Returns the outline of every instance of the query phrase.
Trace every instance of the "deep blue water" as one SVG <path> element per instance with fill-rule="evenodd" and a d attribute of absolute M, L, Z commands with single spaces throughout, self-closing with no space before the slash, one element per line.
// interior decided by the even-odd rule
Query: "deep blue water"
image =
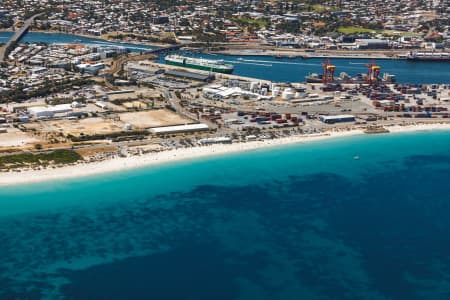
<path fill-rule="evenodd" d="M 278 82 L 301 82 L 305 81 L 305 76 L 311 73 L 320 73 L 323 60 L 318 58 L 308 59 L 303 59 L 299 58 L 293 59 L 286 58 L 282 59 L 277 59 L 273 57 L 259 56 L 233 56 L 198 54 L 194 54 L 190 53 L 189 55 L 200 57 L 216 59 L 223 59 L 235 65 L 235 69 L 234 74 L 244 76 L 258 78 Z M 398 82 L 403 83 L 421 84 L 432 83 L 450 83 L 450 62 L 412 62 L 404 60 L 377 60 L 376 63 L 382 67 L 382 73 L 396 74 Z M 140 52 L 155 48 L 150 46 L 128 43 L 116 43 L 98 39 L 94 39 L 65 34 L 60 34 L 38 33 L 30 32 L 25 35 L 22 41 L 27 42 L 68 43 L 83 43 L 91 45 L 115 45 L 129 48 L 133 52 Z M 341 72 L 345 72 L 353 76 L 359 73 L 366 73 L 367 71 L 365 64 L 371 61 L 364 59 L 333 59 L 332 62 L 337 67 L 336 72 L 336 76 Z M 5 42 L 13 34 L 9 32 L 0 32 L 0 43 Z M 159 61 L 164 62 L 163 58 L 165 54 L 161 54 Z"/>
<path fill-rule="evenodd" d="M 233 56 L 219 55 L 197 54 L 190 54 L 191 56 L 215 59 L 222 59 L 235 66 L 233 74 L 255 78 L 259 78 L 276 82 L 304 82 L 307 75 L 311 73 L 322 73 L 322 68 L 321 64 L 326 59 L 318 58 L 305 59 L 299 58 L 292 59 L 288 58 L 278 59 L 273 57 L 263 56 Z M 377 65 L 381 66 L 381 73 L 388 73 L 396 75 L 397 82 L 402 83 L 421 84 L 444 83 L 450 83 L 450 61 L 446 62 L 413 62 L 405 60 L 380 60 L 375 61 Z M 336 58 L 331 60 L 336 67 L 336 77 L 343 71 L 352 76 L 361 73 L 367 73 L 367 67 L 364 65 L 371 62 L 367 59 L 340 59 Z M 161 57 L 159 62 L 163 62 L 163 57 Z"/>
<path fill-rule="evenodd" d="M 125 172 L 78 179 L 0 188 L 0 299 L 295 299 L 376 299 L 423 300 L 448 299 L 450 291 L 450 184 L 450 131 L 354 137 L 310 143 L 150 167 Z"/>

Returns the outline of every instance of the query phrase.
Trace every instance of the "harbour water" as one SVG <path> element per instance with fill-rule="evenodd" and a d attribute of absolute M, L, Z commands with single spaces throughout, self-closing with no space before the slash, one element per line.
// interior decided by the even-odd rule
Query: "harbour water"
<path fill-rule="evenodd" d="M 0 188 L 0 299 L 293 299 L 391 299 L 428 300 L 447 299 L 450 285 L 450 237 L 448 233 L 450 229 L 450 131 L 351 137 L 187 161 L 92 177 Z"/>
<path fill-rule="evenodd" d="M 83 44 L 97 46 L 118 46 L 125 47 L 129 49 L 133 52 L 143 52 L 156 48 L 151 46 L 131 43 L 112 42 L 101 39 L 90 38 L 82 36 L 67 34 L 34 32 L 30 32 L 25 34 L 21 40 L 21 42 L 36 43 L 61 44 Z M 6 43 L 8 39 L 12 37 L 13 33 L 11 32 L 0 32 L 0 43 Z"/>
<path fill-rule="evenodd" d="M 193 57 L 199 57 L 215 59 L 222 59 L 229 63 L 234 64 L 234 74 L 249 77 L 257 78 L 279 82 L 303 82 L 308 74 L 321 72 L 321 63 L 324 59 L 315 58 L 309 59 L 303 59 L 299 58 L 291 59 L 287 58 L 279 59 L 267 56 L 232 56 L 189 53 L 187 54 Z M 412 62 L 404 60 L 377 60 L 376 63 L 381 66 L 383 73 L 395 74 L 399 83 L 425 84 L 428 83 L 450 83 L 450 62 Z M 22 41 L 27 42 L 34 42 L 57 43 L 65 44 L 70 43 L 82 43 L 90 45 L 112 45 L 125 47 L 129 48 L 131 52 L 144 52 L 156 48 L 151 46 L 128 43 L 111 42 L 99 39 L 95 39 L 73 35 L 52 33 L 53 34 L 30 32 L 25 35 Z M 337 67 L 336 72 L 336 76 L 341 72 L 345 72 L 354 77 L 357 73 L 366 73 L 367 71 L 365 64 L 371 62 L 366 59 L 333 59 L 332 62 Z M 5 42 L 13 34 L 10 32 L 0 32 L 0 43 Z M 160 56 L 159 61 L 163 63 L 166 52 Z"/>
<path fill-rule="evenodd" d="M 236 56 L 189 53 L 188 55 L 195 57 L 200 57 L 212 59 L 223 59 L 225 62 L 233 64 L 235 68 L 233 74 L 255 78 L 259 78 L 276 82 L 304 82 L 306 76 L 312 73 L 322 73 L 322 68 L 321 63 L 326 60 L 322 58 L 312 58 L 308 59 L 296 58 L 284 58 L 280 59 L 269 56 Z M 423 84 L 442 83 L 446 84 L 450 83 L 450 61 L 446 62 L 433 62 L 398 60 L 385 59 L 376 60 L 376 64 L 381 66 L 381 73 L 387 73 L 396 75 L 396 80 L 400 83 Z M 368 59 L 358 59 L 336 58 L 331 60 L 332 64 L 336 66 L 336 77 L 343 71 L 353 77 L 359 73 L 367 73 L 367 69 L 366 64 L 372 62 Z M 159 62 L 163 62 L 163 57 L 161 57 Z"/>

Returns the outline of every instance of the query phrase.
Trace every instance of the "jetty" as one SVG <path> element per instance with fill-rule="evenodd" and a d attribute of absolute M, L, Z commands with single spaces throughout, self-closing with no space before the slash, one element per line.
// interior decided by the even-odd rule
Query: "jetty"
<path fill-rule="evenodd" d="M 32 16 L 26 20 L 25 21 L 22 27 L 17 31 L 14 34 L 4 46 L 0 48 L 0 62 L 4 62 L 6 57 L 8 53 L 7 52 L 11 45 L 13 45 L 16 43 L 26 34 L 36 18 L 42 15 L 43 15 L 43 13 L 39 13 Z"/>
<path fill-rule="evenodd" d="M 370 125 L 372 126 L 368 126 L 364 132 L 364 133 L 369 134 L 374 134 L 389 133 L 390 131 L 386 128 L 380 125 L 381 126 L 374 125 Z"/>

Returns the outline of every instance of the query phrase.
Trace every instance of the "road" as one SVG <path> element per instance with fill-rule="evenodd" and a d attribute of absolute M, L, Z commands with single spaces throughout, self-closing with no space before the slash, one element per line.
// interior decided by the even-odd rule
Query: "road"
<path fill-rule="evenodd" d="M 148 59 L 156 57 L 154 56 L 156 55 L 152 53 L 136 54 L 130 54 L 132 53 L 118 57 L 117 59 L 113 60 L 112 64 L 108 72 L 109 73 L 114 76 L 115 74 L 116 76 L 118 72 L 122 70 L 122 66 L 128 62 L 131 61 L 136 61 Z"/>
<path fill-rule="evenodd" d="M 163 92 L 164 96 L 168 101 L 170 105 L 174 108 L 176 112 L 190 119 L 205 123 L 211 128 L 217 128 L 217 125 L 208 120 L 200 119 L 199 119 L 197 115 L 192 113 L 187 110 L 182 106 L 180 104 L 177 100 L 177 97 L 171 93 L 168 89 L 164 88 L 160 90 Z"/>
<path fill-rule="evenodd" d="M 17 31 L 14 34 L 11 38 L 0 50 L 0 62 L 1 62 L 5 61 L 5 58 L 8 53 L 6 53 L 6 52 L 10 45 L 11 45 L 19 41 L 22 37 L 29 29 L 30 27 L 33 23 L 36 18 L 42 15 L 43 15 L 43 13 L 39 13 L 39 14 L 34 15 L 25 21 L 23 26 Z"/>
<path fill-rule="evenodd" d="M 118 72 L 122 70 L 123 65 L 130 61 L 138 61 L 148 59 L 155 58 L 158 53 L 166 51 L 175 50 L 188 45 L 190 44 L 179 44 L 177 45 L 172 45 L 165 47 L 154 49 L 144 53 L 140 54 L 135 54 L 131 53 L 124 55 L 121 56 L 114 60 L 113 61 L 108 73 L 112 75 L 117 75 Z"/>

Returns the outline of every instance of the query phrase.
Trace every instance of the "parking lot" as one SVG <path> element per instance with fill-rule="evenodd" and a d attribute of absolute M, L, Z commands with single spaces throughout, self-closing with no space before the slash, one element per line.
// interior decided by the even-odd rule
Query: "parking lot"
<path fill-rule="evenodd" d="M 186 118 L 176 113 L 166 109 L 159 110 L 155 110 L 138 112 L 123 113 L 119 114 L 120 120 L 124 123 L 132 124 L 133 128 L 142 129 L 157 127 L 179 125 L 188 124 L 192 123 L 192 120 Z"/>

